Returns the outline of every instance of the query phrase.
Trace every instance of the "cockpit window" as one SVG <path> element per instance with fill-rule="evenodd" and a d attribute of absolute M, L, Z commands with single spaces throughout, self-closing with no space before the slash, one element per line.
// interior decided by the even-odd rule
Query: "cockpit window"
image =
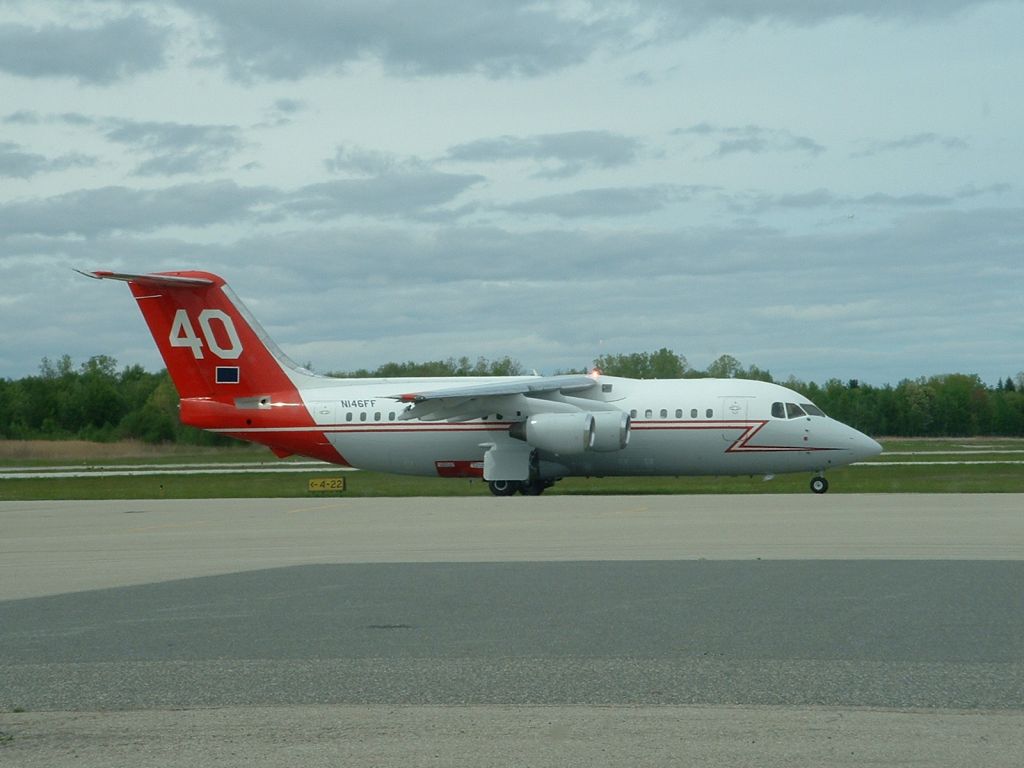
<path fill-rule="evenodd" d="M 791 419 L 806 415 L 804 411 L 797 405 L 793 403 L 786 403 L 786 407 L 787 417 Z"/>
<path fill-rule="evenodd" d="M 784 404 L 780 402 L 775 402 L 772 404 L 771 413 L 772 417 L 777 418 L 786 418 L 786 413 Z"/>
<path fill-rule="evenodd" d="M 805 403 L 801 404 L 802 409 L 809 415 L 814 416 L 825 417 L 826 414 L 818 407 L 810 403 Z"/>

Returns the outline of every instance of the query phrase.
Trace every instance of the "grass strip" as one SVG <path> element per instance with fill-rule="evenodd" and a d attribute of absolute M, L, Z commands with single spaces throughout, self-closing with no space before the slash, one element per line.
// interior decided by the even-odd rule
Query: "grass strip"
<path fill-rule="evenodd" d="M 59 479 L 31 478 L 0 481 L 0 500 L 141 499 L 321 497 L 326 494 L 308 492 L 308 480 L 323 473 L 271 474 L 270 473 L 214 475 L 174 475 L 154 477 L 94 477 Z M 1018 465 L 911 465 L 894 467 L 878 466 L 856 466 L 828 472 L 831 493 L 1024 493 L 1024 470 Z M 759 477 L 652 477 L 566 478 L 547 491 L 549 495 L 646 494 L 719 494 L 808 493 L 809 473 L 779 476 L 768 482 Z M 479 480 L 428 478 L 369 472 L 345 472 L 346 492 L 327 494 L 345 497 L 490 496 L 486 483 Z"/>

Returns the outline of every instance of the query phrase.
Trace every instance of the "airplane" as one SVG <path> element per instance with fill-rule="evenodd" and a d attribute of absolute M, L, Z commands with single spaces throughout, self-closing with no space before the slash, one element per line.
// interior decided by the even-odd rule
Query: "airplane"
<path fill-rule="evenodd" d="M 801 394 L 777 384 L 745 379 L 638 380 L 593 373 L 544 376 L 343 379 L 318 375 L 294 363 L 278 348 L 221 277 L 205 271 L 178 271 L 143 274 L 95 271 L 81 273 L 91 278 L 126 281 L 153 336 L 180 397 L 180 420 L 185 424 L 269 447 L 280 458 L 299 455 L 358 469 L 426 476 L 482 478 L 495 496 L 538 495 L 564 477 L 731 475 L 765 475 L 810 472 L 812 492 L 825 493 L 829 486 L 824 472 L 877 455 L 883 450 L 875 440 L 825 414 Z"/>

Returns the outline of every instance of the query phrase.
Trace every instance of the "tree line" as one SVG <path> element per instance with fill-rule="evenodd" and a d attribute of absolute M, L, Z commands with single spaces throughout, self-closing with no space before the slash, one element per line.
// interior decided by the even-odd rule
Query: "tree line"
<path fill-rule="evenodd" d="M 166 371 L 151 373 L 136 364 L 119 369 L 115 359 L 98 355 L 77 366 L 67 354 L 56 361 L 43 358 L 37 375 L 14 380 L 0 378 L 0 439 L 81 439 L 105 442 L 122 439 L 204 445 L 232 442 L 225 438 L 181 425 L 177 417 L 178 396 Z M 856 381 L 830 380 L 822 384 L 789 379 L 780 383 L 803 394 L 830 415 L 870 435 L 927 437 L 1024 436 L 1024 373 L 987 386 L 977 375 L 956 373 L 901 381 L 896 385 L 874 386 Z M 601 355 L 592 366 L 609 375 L 637 378 L 748 378 L 772 382 L 772 373 L 752 365 L 746 368 L 732 356 L 723 355 L 703 370 L 691 368 L 685 357 L 665 348 L 652 352 Z M 421 362 L 388 363 L 376 369 L 331 373 L 340 377 L 482 376 L 529 374 L 519 362 L 507 357 L 496 360 L 461 358 Z M 560 373 L 587 373 L 587 367 Z"/>
<path fill-rule="evenodd" d="M 136 439 L 151 443 L 176 442 L 186 444 L 207 445 L 230 442 L 215 435 L 181 425 L 178 419 L 178 395 L 166 370 L 151 374 L 137 364 L 118 370 L 116 359 L 104 355 L 93 357 L 76 367 L 70 357 L 66 355 L 54 362 L 44 357 L 37 375 L 16 380 L 0 379 L 0 439 L 80 439 L 103 442 L 125 439 Z"/>

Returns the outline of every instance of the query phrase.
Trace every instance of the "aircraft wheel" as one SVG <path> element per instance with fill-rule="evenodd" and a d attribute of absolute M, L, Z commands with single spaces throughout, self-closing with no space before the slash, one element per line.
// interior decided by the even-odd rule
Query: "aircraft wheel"
<path fill-rule="evenodd" d="M 548 486 L 543 480 L 532 480 L 523 483 L 520 490 L 523 495 L 528 496 L 540 496 Z"/>
<path fill-rule="evenodd" d="M 496 496 L 512 496 L 519 490 L 522 484 L 518 481 L 500 480 L 488 481 L 489 488 L 492 494 Z"/>
<path fill-rule="evenodd" d="M 817 476 L 811 480 L 810 485 L 811 490 L 816 494 L 822 494 L 826 493 L 829 487 L 827 479 L 821 476 Z"/>

